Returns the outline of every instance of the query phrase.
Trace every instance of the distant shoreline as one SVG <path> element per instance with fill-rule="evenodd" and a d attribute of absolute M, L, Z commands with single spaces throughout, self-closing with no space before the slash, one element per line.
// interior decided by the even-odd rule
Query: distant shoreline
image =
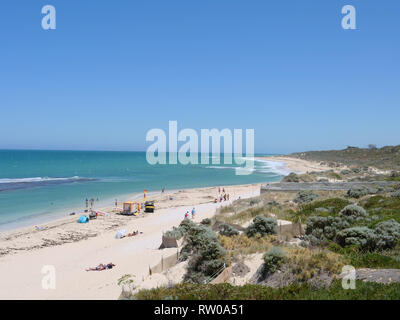
<path fill-rule="evenodd" d="M 255 157 L 261 160 L 273 161 L 283 163 L 285 168 L 290 171 L 299 174 L 304 174 L 312 171 L 319 172 L 331 170 L 332 168 L 326 165 L 322 165 L 318 162 L 314 161 L 299 159 L 287 156 L 268 156 L 264 157 Z"/>

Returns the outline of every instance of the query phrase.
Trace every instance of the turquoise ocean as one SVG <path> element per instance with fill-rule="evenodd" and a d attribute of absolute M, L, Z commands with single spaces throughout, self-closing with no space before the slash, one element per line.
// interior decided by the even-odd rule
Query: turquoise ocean
<path fill-rule="evenodd" d="M 248 175 L 235 175 L 236 164 L 225 165 L 221 155 L 221 164 L 212 164 L 210 159 L 210 165 L 151 165 L 146 162 L 146 152 L 67 151 L 11 150 L 0 150 L 0 230 L 7 230 L 17 227 L 31 225 L 65 216 L 72 212 L 84 210 L 85 204 L 85 199 L 96 198 L 95 207 L 111 206 L 116 198 L 123 200 L 136 194 L 142 194 L 145 188 L 150 192 L 160 192 L 163 187 L 167 190 L 212 186 L 245 184 L 252 183 L 278 181 L 287 173 L 281 163 L 256 160 L 252 173 Z"/>

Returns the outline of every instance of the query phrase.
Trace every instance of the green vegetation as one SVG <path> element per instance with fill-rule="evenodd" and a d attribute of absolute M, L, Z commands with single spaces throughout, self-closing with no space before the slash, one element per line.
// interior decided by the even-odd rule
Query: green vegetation
<path fill-rule="evenodd" d="M 362 206 L 371 214 L 379 216 L 379 221 L 393 219 L 400 223 L 400 197 L 386 197 L 381 195 L 377 195 L 361 201 L 360 204 Z"/>
<path fill-rule="evenodd" d="M 361 171 L 359 168 L 372 166 L 381 169 L 399 171 L 400 169 L 400 145 L 398 146 L 385 146 L 387 147 L 373 149 L 369 148 L 365 148 L 349 147 L 343 150 L 315 151 L 296 153 L 292 154 L 291 156 L 302 159 L 323 162 L 332 165 L 332 167 L 339 163 L 350 166 L 356 167 Z M 396 177 L 392 177 L 392 179 L 396 179 Z"/>
<path fill-rule="evenodd" d="M 265 216 L 257 215 L 253 220 L 252 224 L 249 225 L 245 232 L 248 237 L 262 236 L 276 234 L 278 225 L 277 224 L 277 220 L 273 218 L 266 218 Z"/>
<path fill-rule="evenodd" d="M 340 198 L 331 198 L 325 200 L 315 201 L 311 203 L 303 205 L 300 209 L 295 215 L 297 218 L 301 218 L 304 222 L 304 220 L 312 215 L 321 216 L 326 216 L 330 215 L 335 216 L 345 207 L 351 203 L 348 200 Z M 327 210 L 321 210 L 320 208 L 323 208 Z"/>
<path fill-rule="evenodd" d="M 211 219 L 207 218 L 203 219 L 200 223 L 200 224 L 208 226 L 210 226 L 212 222 Z"/>
<path fill-rule="evenodd" d="M 185 236 L 185 244 L 181 251 L 181 260 L 189 259 L 188 264 L 187 271 L 184 277 L 184 282 L 199 283 L 204 283 L 212 276 L 222 268 L 226 262 L 225 257 L 226 253 L 219 243 L 218 239 L 214 232 L 208 227 L 201 225 L 200 226 L 194 225 L 189 228 Z"/>
<path fill-rule="evenodd" d="M 337 180 L 342 180 L 342 178 L 338 173 L 331 171 L 332 172 L 328 172 L 326 175 L 327 177 Z"/>
<path fill-rule="evenodd" d="M 319 195 L 311 191 L 300 191 L 297 195 L 297 196 L 294 200 L 294 202 L 304 204 L 302 203 L 307 203 L 311 202 L 316 199 L 320 197 Z"/>
<path fill-rule="evenodd" d="M 233 227 L 228 224 L 224 223 L 220 226 L 220 231 L 218 232 L 222 235 L 230 237 L 234 236 L 239 234 L 239 231 Z"/>
<path fill-rule="evenodd" d="M 227 259 L 228 263 L 235 258 L 239 256 L 244 256 L 255 253 L 260 252 L 265 252 L 271 248 L 273 244 L 277 241 L 276 236 L 272 236 L 249 238 L 243 234 L 230 237 L 219 235 L 219 241 L 222 246 L 227 252 Z"/>
<path fill-rule="evenodd" d="M 374 220 L 378 220 L 379 216 L 375 215 L 373 218 L 369 218 L 367 213 L 362 207 L 355 205 L 348 205 L 340 211 L 337 217 L 330 216 L 326 217 L 317 216 L 313 216 L 308 219 L 306 229 L 306 238 L 312 246 L 321 245 L 325 245 L 332 241 L 337 243 L 343 247 L 352 245 L 356 245 L 362 250 L 370 252 L 376 250 L 380 251 L 394 248 L 397 242 L 400 238 L 400 224 L 393 219 L 379 222 L 375 225 L 375 229 L 368 227 Z"/>
<path fill-rule="evenodd" d="M 141 300 L 240 300 L 400 300 L 400 283 L 387 285 L 375 283 L 369 283 L 361 281 L 356 281 L 356 290 L 343 290 L 340 279 L 333 282 L 330 287 L 317 289 L 308 284 L 293 284 L 283 288 L 276 289 L 260 285 L 255 285 L 233 286 L 229 284 L 206 285 L 202 284 L 195 285 L 191 284 L 180 284 L 171 288 L 159 288 L 148 290 L 142 290 L 137 293 L 135 298 Z"/>
<path fill-rule="evenodd" d="M 264 262 L 263 269 L 263 274 L 264 276 L 269 273 L 273 273 L 276 272 L 280 265 L 284 262 L 285 262 L 286 256 L 285 252 L 279 247 L 274 246 L 265 253 L 263 257 Z"/>
<path fill-rule="evenodd" d="M 178 228 L 175 228 L 174 226 L 173 230 L 166 231 L 164 234 L 164 236 L 171 238 L 177 239 L 177 240 L 182 238 L 187 232 L 187 231 L 197 225 L 192 221 L 188 219 L 184 219 L 180 224 Z"/>
<path fill-rule="evenodd" d="M 393 250 L 388 250 L 381 252 L 367 252 L 361 251 L 359 247 L 355 245 L 351 246 L 344 247 L 344 248 L 334 243 L 333 243 L 328 246 L 330 250 L 339 254 L 343 256 L 348 263 L 356 268 L 381 268 L 400 269 L 400 256 L 398 252 L 400 248 L 396 248 Z"/>

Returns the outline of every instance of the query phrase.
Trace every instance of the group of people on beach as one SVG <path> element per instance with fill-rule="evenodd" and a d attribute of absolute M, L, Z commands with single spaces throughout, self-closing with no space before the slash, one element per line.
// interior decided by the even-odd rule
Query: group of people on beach
<path fill-rule="evenodd" d="M 191 214 L 191 218 L 194 219 L 195 215 L 196 212 L 194 206 L 190 213 L 188 212 L 190 211 L 186 211 L 185 215 L 185 219 L 189 219 L 189 215 Z"/>
<path fill-rule="evenodd" d="M 86 206 L 86 210 L 87 212 L 89 205 L 89 201 L 90 203 L 90 208 L 92 209 L 94 205 L 95 200 L 96 202 L 100 200 L 99 199 L 98 197 L 96 200 L 93 198 L 90 199 L 90 201 L 87 197 L 85 201 Z"/>
<path fill-rule="evenodd" d="M 229 201 L 230 197 L 230 195 L 229 194 L 225 192 L 225 188 L 222 188 L 222 190 L 219 186 L 218 191 L 218 195 L 215 199 L 214 201 L 215 203 L 219 203 L 223 201 Z"/>

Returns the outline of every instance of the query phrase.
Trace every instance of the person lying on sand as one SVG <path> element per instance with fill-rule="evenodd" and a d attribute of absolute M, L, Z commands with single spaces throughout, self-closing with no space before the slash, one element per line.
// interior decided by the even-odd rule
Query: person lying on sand
<path fill-rule="evenodd" d="M 85 270 L 87 271 L 100 271 L 104 270 L 111 269 L 116 265 L 112 263 L 107 263 L 109 264 L 98 264 L 100 265 L 94 268 L 89 268 Z"/>
<path fill-rule="evenodd" d="M 139 234 L 139 233 L 138 229 L 137 231 L 133 231 L 132 233 L 128 233 L 127 236 L 128 237 L 135 236 Z M 142 233 L 141 231 L 140 233 Z"/>

